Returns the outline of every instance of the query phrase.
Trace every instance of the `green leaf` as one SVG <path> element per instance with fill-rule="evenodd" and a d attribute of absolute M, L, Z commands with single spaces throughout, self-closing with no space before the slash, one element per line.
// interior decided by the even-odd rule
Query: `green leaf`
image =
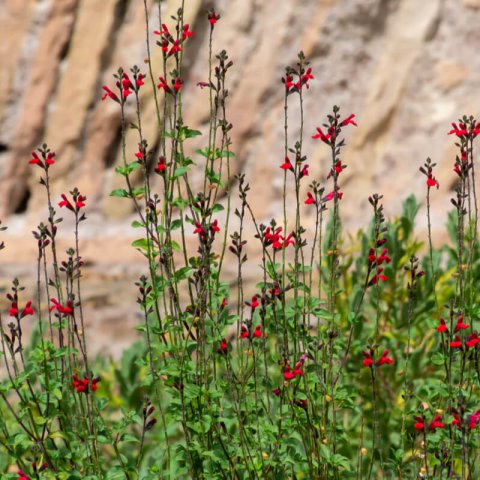
<path fill-rule="evenodd" d="M 171 240 L 170 244 L 173 251 L 180 252 L 183 250 L 181 248 L 177 241 Z"/>
<path fill-rule="evenodd" d="M 145 189 L 144 187 L 140 187 L 132 190 L 132 196 L 136 197 L 140 195 L 144 195 L 145 193 Z"/>
<path fill-rule="evenodd" d="M 209 149 L 207 148 L 203 149 L 195 149 L 195 153 L 196 153 L 208 159 L 210 155 L 209 153 Z"/>
<path fill-rule="evenodd" d="M 115 197 L 129 198 L 131 195 L 124 189 L 114 189 L 110 194 L 110 196 Z"/>
<path fill-rule="evenodd" d="M 435 365 L 439 366 L 444 365 L 445 359 L 444 355 L 440 352 L 436 352 L 432 355 L 431 360 L 434 365 Z"/>
<path fill-rule="evenodd" d="M 187 127 L 183 127 L 181 131 L 182 135 L 185 139 L 192 138 L 203 135 L 201 131 L 191 129 Z"/>
<path fill-rule="evenodd" d="M 216 213 L 217 212 L 223 211 L 224 209 L 223 205 L 219 204 L 215 204 L 211 209 L 212 213 Z"/>
<path fill-rule="evenodd" d="M 128 176 L 131 173 L 136 170 L 140 167 L 140 165 L 137 161 L 133 161 L 135 162 L 127 163 L 126 165 L 115 167 L 115 172 L 120 174 L 124 176 Z"/>
<path fill-rule="evenodd" d="M 121 441 L 123 442 L 138 443 L 139 441 L 139 440 L 135 435 L 128 433 L 124 433 L 121 437 Z"/>
<path fill-rule="evenodd" d="M 181 280 L 185 279 L 189 277 L 193 271 L 193 268 L 189 267 L 183 267 L 181 268 L 175 272 L 174 277 L 177 282 Z"/>
<path fill-rule="evenodd" d="M 182 176 L 190 170 L 188 167 L 177 167 L 179 168 L 175 169 L 173 176 L 174 178 L 178 178 L 178 177 Z"/>
<path fill-rule="evenodd" d="M 133 241 L 131 245 L 136 248 L 141 249 L 147 251 L 151 248 L 151 243 L 145 238 L 141 238 L 134 241 Z"/>
<path fill-rule="evenodd" d="M 177 220 L 173 220 L 170 225 L 170 230 L 175 230 L 181 227 L 182 223 L 183 222 L 179 219 L 175 219 Z"/>

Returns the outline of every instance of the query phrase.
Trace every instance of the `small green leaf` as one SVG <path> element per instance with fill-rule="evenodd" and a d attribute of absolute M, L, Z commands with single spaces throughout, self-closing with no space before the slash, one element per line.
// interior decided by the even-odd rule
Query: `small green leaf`
<path fill-rule="evenodd" d="M 183 127 L 181 131 L 182 136 L 186 139 L 190 138 L 194 138 L 203 134 L 199 131 L 198 130 L 194 130 L 187 127 Z"/>
<path fill-rule="evenodd" d="M 214 213 L 219 212 L 224 210 L 224 209 L 223 205 L 219 204 L 215 204 L 212 208 L 211 210 L 213 214 Z"/>
<path fill-rule="evenodd" d="M 188 167 L 180 167 L 176 169 L 175 170 L 173 176 L 174 178 L 178 178 L 178 177 L 182 176 L 190 170 Z"/>
<path fill-rule="evenodd" d="M 118 197 L 129 198 L 130 196 L 129 192 L 128 192 L 124 189 L 114 189 L 110 194 L 110 196 L 114 197 Z"/>

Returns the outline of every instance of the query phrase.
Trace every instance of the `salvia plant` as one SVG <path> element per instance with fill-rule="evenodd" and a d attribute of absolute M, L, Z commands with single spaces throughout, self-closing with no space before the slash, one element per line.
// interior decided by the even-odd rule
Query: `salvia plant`
<path fill-rule="evenodd" d="M 110 194 L 131 205 L 137 215 L 132 225 L 139 233 L 133 245 L 145 258 L 145 272 L 136 283 L 142 340 L 126 351 L 118 364 L 91 355 L 86 339 L 81 287 L 84 264 L 78 242 L 89 201 L 77 188 L 54 199 L 49 175 L 59 161 L 48 145 L 40 146 L 29 159 L 45 192 L 46 218 L 32 233 L 37 244 L 36 295 L 28 297 L 19 279 L 14 279 L 7 294 L 10 310 L 1 313 L 2 379 L 1 383 L 0 464 L 5 479 L 386 479 L 480 478 L 478 463 L 480 429 L 478 304 L 475 285 L 480 276 L 474 145 L 480 126 L 474 117 L 463 117 L 450 129 L 457 148 L 452 175 L 457 180 L 448 222 L 449 243 L 438 249 L 433 248 L 430 204 L 440 187 L 431 158 L 417 164 L 424 177 L 429 239 L 422 241 L 414 236 L 415 218 L 420 206 L 414 196 L 408 197 L 398 220 L 387 221 L 380 193 L 370 194 L 371 222 L 355 238 L 342 233 L 341 208 L 351 195 L 341 187 L 346 167 L 342 154 L 357 118 L 334 106 L 314 132 L 304 132 L 304 99 L 315 76 L 302 52 L 278 84 L 284 96 L 284 153 L 277 170 L 284 183 L 279 217 L 261 221 L 256 215 L 246 174 L 230 174 L 235 157 L 230 136 L 228 77 L 233 63 L 225 50 L 215 53 L 214 32 L 221 27 L 221 16 L 211 8 L 204 19 L 209 29 L 209 76 L 197 85 L 188 85 L 182 63 L 184 52 L 194 34 L 179 8 L 175 17 L 164 19 L 158 9 L 155 47 L 148 42 L 152 23 L 145 3 L 148 59 L 144 67 L 119 68 L 110 84 L 103 86 L 103 100 L 116 103 L 122 126 L 122 163 L 115 169 L 125 185 Z M 185 89 L 198 89 L 210 106 L 209 127 L 202 132 L 190 128 L 182 99 Z M 311 180 L 305 143 L 322 141 L 330 152 L 322 180 Z M 148 138 L 143 127 L 141 91 L 153 89 L 160 142 Z M 73 218 L 72 247 L 63 253 L 56 245 L 61 213 Z M 256 284 L 244 278 L 251 250 L 259 250 Z M 133 131 L 137 144 L 134 156 L 127 155 L 127 132 Z M 190 139 L 202 136 L 204 147 L 193 151 Z M 161 65 L 153 65 L 153 47 L 161 51 Z M 314 218 L 314 228 L 305 228 L 305 217 Z M 227 263 L 235 274 L 224 272 Z"/>

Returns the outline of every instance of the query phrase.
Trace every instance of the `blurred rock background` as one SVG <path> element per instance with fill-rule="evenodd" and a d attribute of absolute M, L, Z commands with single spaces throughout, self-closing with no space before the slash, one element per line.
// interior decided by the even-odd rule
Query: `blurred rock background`
<path fill-rule="evenodd" d="M 444 224 L 455 177 L 452 171 L 455 152 L 453 138 L 446 136 L 452 122 L 464 114 L 477 114 L 480 96 L 480 0 L 221 0 L 215 1 L 185 0 L 185 16 L 195 33 L 186 50 L 185 99 L 185 124 L 201 130 L 208 125 L 208 93 L 194 86 L 207 78 L 208 31 L 205 10 L 214 5 L 222 17 L 215 30 L 214 53 L 224 48 L 234 62 L 229 81 L 229 117 L 233 125 L 234 172 L 245 172 L 253 190 L 255 215 L 263 222 L 281 214 L 283 130 L 283 87 L 280 81 L 286 65 L 295 64 L 297 52 L 303 49 L 316 76 L 305 98 L 305 147 L 312 178 L 324 180 L 328 171 L 328 152 L 321 142 L 309 139 L 334 104 L 340 105 L 344 114 L 356 113 L 359 126 L 346 131 L 348 145 L 343 158 L 348 167 L 341 182 L 343 218 L 351 231 L 367 224 L 371 214 L 366 198 L 375 191 L 383 194 L 387 215 L 399 213 L 402 201 L 414 191 L 421 201 L 425 194 L 425 179 L 417 171 L 428 155 L 438 164 L 436 174 L 442 189 L 433 193 L 433 222 L 437 243 L 444 240 Z M 7 247 L 0 255 L 0 287 L 7 287 L 15 275 L 32 290 L 36 244 L 30 232 L 47 217 L 42 187 L 38 184 L 39 170 L 28 165 L 31 151 L 44 141 L 57 153 L 58 162 L 52 171 L 55 196 L 77 186 L 87 197 L 87 221 L 82 226 L 81 251 L 89 266 L 84 273 L 84 293 L 89 331 L 97 350 L 116 354 L 133 340 L 136 310 L 134 281 L 143 270 L 142 256 L 129 245 L 138 233 L 129 227 L 132 214 L 128 201 L 107 196 L 122 181 L 113 172 L 120 159 L 120 122 L 117 104 L 101 101 L 101 85 L 114 85 L 112 75 L 120 65 L 126 69 L 137 63 L 146 72 L 144 1 L 137 0 L 0 0 L 0 217 L 10 229 L 2 235 Z M 146 136 L 151 146 L 158 142 L 152 94 L 147 83 L 141 95 Z M 151 23 L 149 33 L 152 44 L 154 66 L 159 65 L 160 53 L 152 33 L 158 27 L 155 2 L 147 0 Z M 62 214 L 61 252 L 72 244 L 71 225 Z M 298 133 L 296 97 L 290 97 L 291 143 Z M 162 1 L 163 19 L 168 25 L 179 4 L 179 0 Z M 129 156 L 137 149 L 134 131 L 129 132 Z M 426 229 L 423 215 L 419 216 L 419 235 Z M 203 146 L 201 136 L 191 147 Z M 0 306 L 6 307 L 3 293 Z"/>

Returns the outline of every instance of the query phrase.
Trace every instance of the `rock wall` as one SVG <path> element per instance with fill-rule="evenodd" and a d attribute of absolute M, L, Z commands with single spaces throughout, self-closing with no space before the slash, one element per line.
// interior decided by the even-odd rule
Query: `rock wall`
<path fill-rule="evenodd" d="M 300 0 L 278 1 L 256 0 L 218 0 L 214 6 L 223 15 L 215 31 L 214 51 L 225 48 L 235 64 L 229 80 L 230 99 L 229 116 L 233 124 L 234 172 L 245 172 L 254 192 L 256 216 L 265 221 L 279 214 L 283 174 L 278 170 L 283 156 L 283 88 L 280 80 L 286 65 L 295 63 L 297 51 L 303 50 L 310 61 L 315 77 L 305 98 L 305 147 L 313 178 L 326 179 L 328 156 L 325 146 L 308 138 L 336 103 L 345 114 L 356 113 L 359 127 L 349 131 L 344 160 L 349 165 L 342 183 L 344 219 L 352 229 L 366 224 L 370 215 L 366 199 L 372 192 L 384 193 L 387 215 L 398 213 L 402 200 L 412 192 L 424 196 L 424 179 L 417 170 L 428 155 L 436 162 L 441 191 L 433 195 L 433 227 L 441 234 L 455 177 L 452 172 L 454 156 L 453 139 L 446 136 L 451 121 L 464 114 L 477 114 L 480 94 L 480 58 L 477 54 L 480 43 L 480 0 Z M 89 221 L 84 226 L 82 249 L 91 266 L 85 273 L 92 320 L 97 327 L 99 349 L 111 344 L 112 331 L 127 343 L 131 339 L 129 327 L 135 323 L 132 278 L 138 273 L 140 256 L 129 245 L 133 234 L 128 227 L 129 209 L 121 199 L 108 198 L 108 192 L 120 184 L 113 171 L 120 159 L 119 114 L 115 104 L 101 101 L 101 85 L 114 83 L 111 76 L 120 65 L 127 69 L 135 63 L 145 70 L 145 3 L 139 0 L 2 0 L 0 8 L 0 218 L 10 227 L 5 237 L 8 248 L 1 253 L 2 285 L 15 273 L 28 280 L 36 248 L 30 232 L 46 216 L 38 172 L 27 164 L 32 150 L 45 140 L 57 153 L 58 163 L 53 172 L 53 191 L 58 195 L 76 186 L 87 196 Z M 209 107 L 204 93 L 194 86 L 207 78 L 208 28 L 204 14 L 212 1 L 185 0 L 185 16 L 195 32 L 187 51 L 185 83 L 185 123 L 200 130 L 207 125 Z M 145 131 L 150 144 L 159 140 L 152 94 L 145 87 L 141 97 Z M 146 0 L 151 22 L 148 34 L 152 44 L 154 69 L 159 63 L 159 50 L 154 46 L 157 4 Z M 292 143 L 298 134 L 298 105 L 290 108 Z M 178 0 L 162 1 L 164 20 L 177 11 Z M 127 154 L 132 155 L 137 143 L 132 133 Z M 116 326 L 121 317 L 125 328 L 111 330 L 108 319 Z"/>

